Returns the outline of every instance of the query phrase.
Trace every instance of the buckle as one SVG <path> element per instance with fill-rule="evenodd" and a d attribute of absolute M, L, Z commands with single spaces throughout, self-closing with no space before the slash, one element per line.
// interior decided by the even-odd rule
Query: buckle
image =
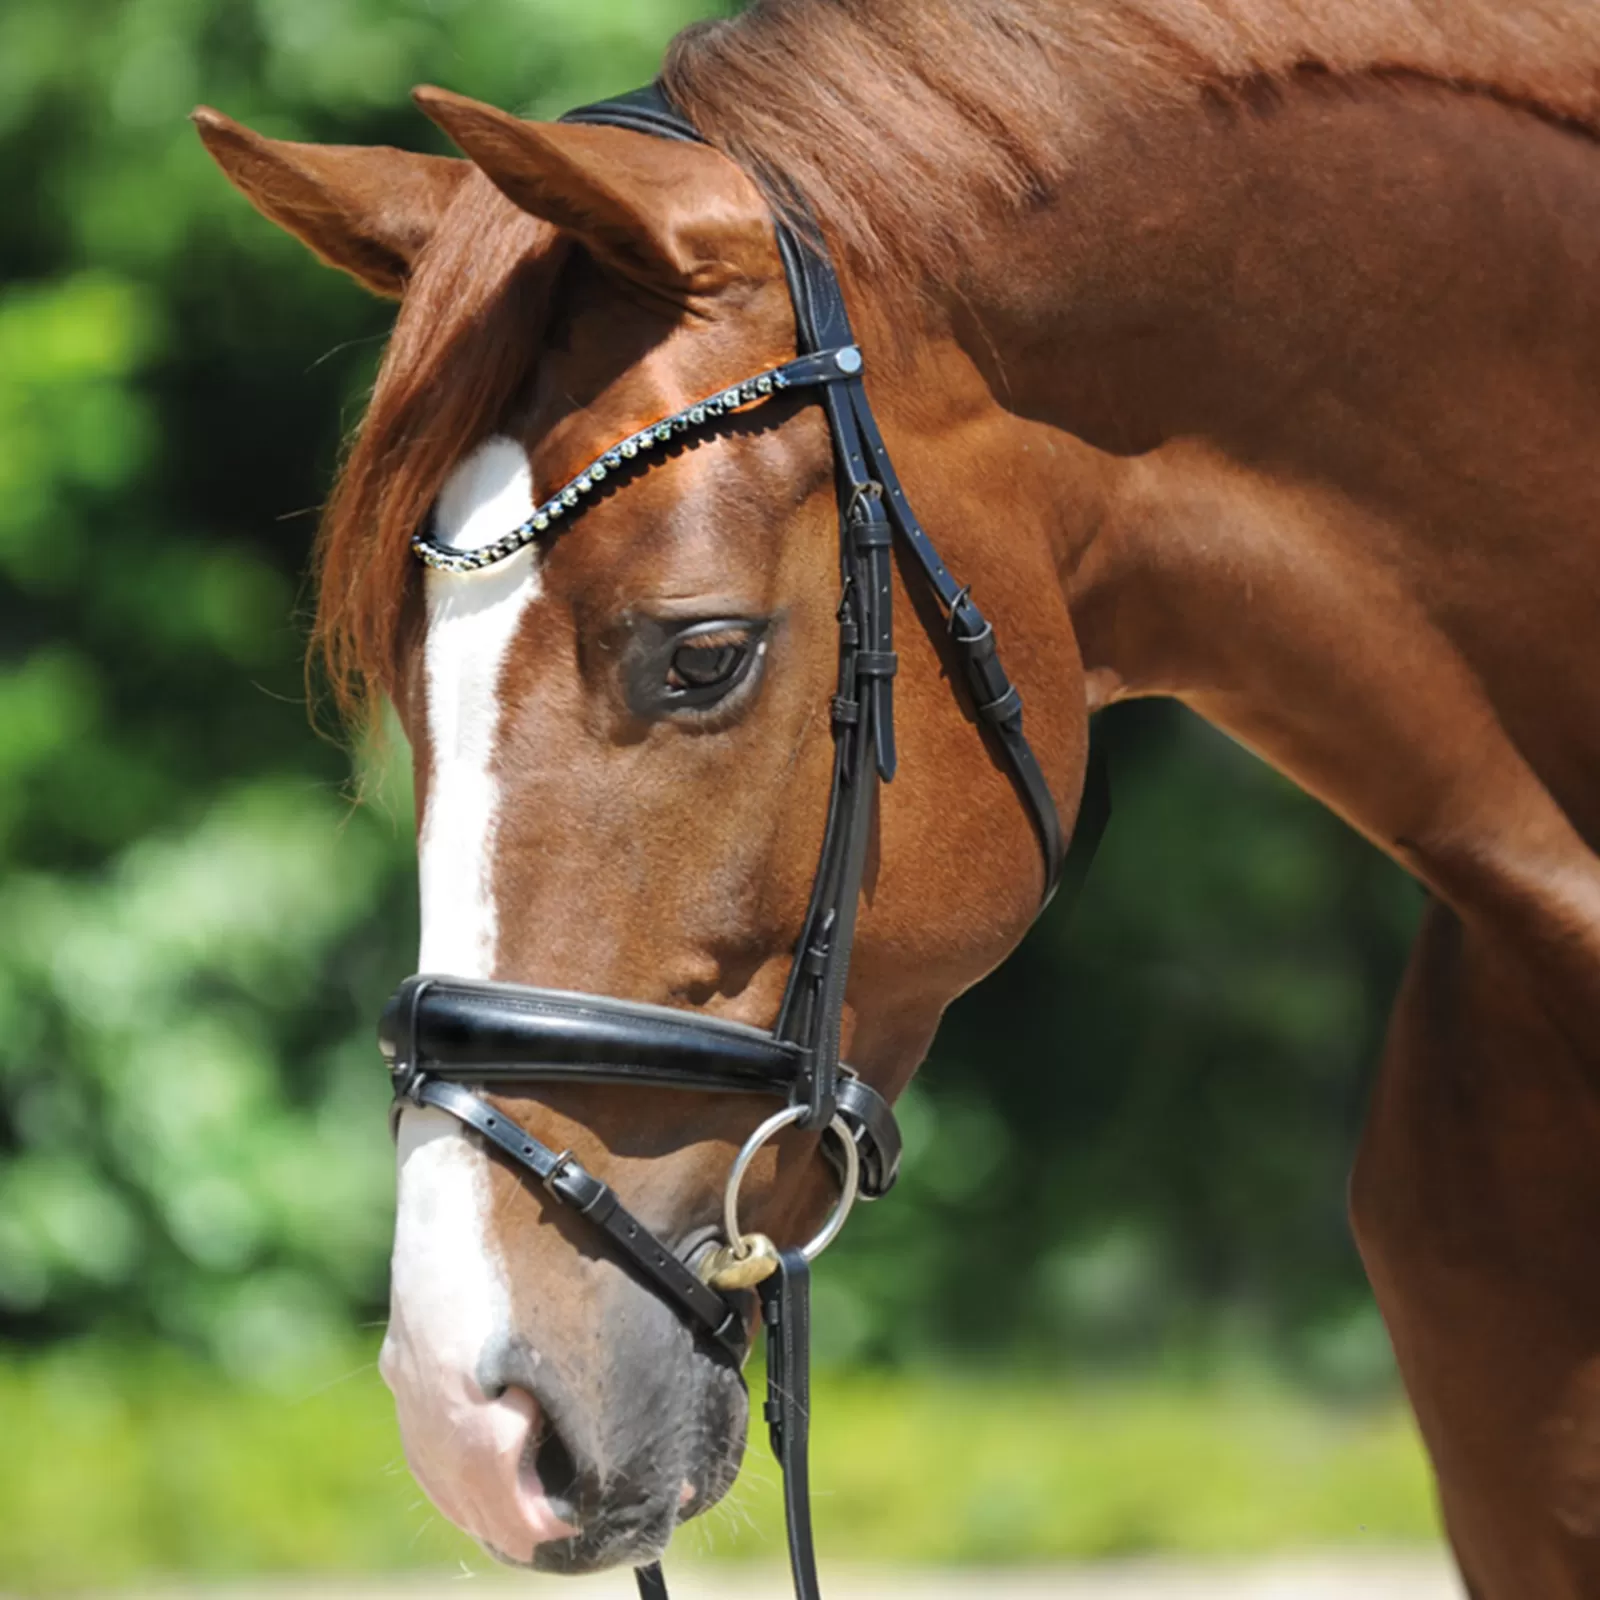
<path fill-rule="evenodd" d="M 543 1188 L 560 1198 L 555 1186 L 560 1181 L 568 1164 L 574 1160 L 572 1151 L 569 1146 L 556 1155 L 550 1169 L 541 1180 Z"/>

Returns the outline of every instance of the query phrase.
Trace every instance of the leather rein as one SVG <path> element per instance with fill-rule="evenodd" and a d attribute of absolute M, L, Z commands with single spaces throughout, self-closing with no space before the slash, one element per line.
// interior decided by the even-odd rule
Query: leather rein
<path fill-rule="evenodd" d="M 897 1178 L 901 1137 L 887 1101 L 839 1060 L 842 1016 L 874 799 L 896 771 L 893 711 L 892 551 L 896 537 L 945 616 L 976 709 L 1034 821 L 1044 858 L 1046 904 L 1065 875 L 1080 881 L 1110 812 L 1102 762 L 1093 759 L 1069 858 L 1056 806 L 1022 726 L 1022 699 L 999 662 L 993 627 L 948 569 L 909 506 L 866 396 L 862 365 L 834 268 L 815 228 L 802 234 L 775 213 L 775 233 L 793 303 L 799 355 L 643 429 L 605 452 L 501 540 L 460 552 L 417 533 L 413 553 L 431 569 L 465 573 L 496 564 L 574 515 L 605 479 L 682 434 L 713 429 L 721 417 L 789 391 L 814 392 L 824 409 L 834 450 L 841 528 L 838 678 L 832 708 L 835 760 L 820 860 L 785 994 L 771 1031 L 664 1007 L 560 990 L 423 975 L 405 980 L 385 1008 L 378 1032 L 394 1088 L 393 1123 L 405 1106 L 431 1107 L 457 1118 L 596 1230 L 612 1253 L 676 1310 L 707 1348 L 739 1363 L 745 1355 L 745 1289 L 757 1287 L 767 1336 L 768 1390 L 764 1413 L 783 1476 L 790 1561 L 798 1600 L 819 1600 L 808 1490 L 809 1263 L 837 1233 L 853 1201 L 885 1194 Z M 554 1151 L 463 1084 L 524 1086 L 551 1081 L 610 1082 L 753 1094 L 784 1102 L 751 1134 L 730 1171 L 723 1208 L 727 1243 L 691 1265 L 627 1211 L 613 1190 L 564 1151 Z M 754 1154 L 790 1125 L 816 1133 L 842 1184 L 839 1204 L 819 1234 L 803 1248 L 783 1248 L 738 1226 L 738 1190 Z M 706 142 L 655 86 L 568 113 L 564 121 L 604 125 L 685 142 Z M 659 1562 L 636 1570 L 641 1600 L 666 1600 Z"/>

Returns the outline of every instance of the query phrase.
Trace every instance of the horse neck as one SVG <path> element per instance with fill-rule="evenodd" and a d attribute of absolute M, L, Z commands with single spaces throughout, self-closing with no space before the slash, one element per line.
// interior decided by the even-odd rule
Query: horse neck
<path fill-rule="evenodd" d="M 1022 428 L 1044 425 L 1057 439 L 1055 492 L 1079 509 L 1055 534 L 1093 709 L 1123 696 L 1174 695 L 1263 755 L 1459 907 L 1548 927 L 1564 919 L 1600 929 L 1600 881 L 1582 835 L 1600 839 L 1600 686 L 1588 670 L 1600 555 L 1592 442 L 1598 435 L 1593 272 L 1600 269 L 1600 156 L 1589 137 L 1488 99 L 1422 83 L 1304 84 L 1256 104 L 1172 112 L 1107 138 L 1051 202 L 973 249 L 966 351 Z"/>

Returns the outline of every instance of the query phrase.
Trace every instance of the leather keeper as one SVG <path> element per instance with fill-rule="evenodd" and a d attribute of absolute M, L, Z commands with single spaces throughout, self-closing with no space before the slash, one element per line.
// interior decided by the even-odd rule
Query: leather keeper
<path fill-rule="evenodd" d="M 850 535 L 857 551 L 864 552 L 874 549 L 887 549 L 892 543 L 893 531 L 877 495 L 862 494 L 850 516 Z"/>
<path fill-rule="evenodd" d="M 546 1186 L 579 1212 L 601 1222 L 616 1206 L 616 1198 L 609 1186 L 569 1158 L 546 1182 Z"/>
<path fill-rule="evenodd" d="M 997 726 L 1019 719 L 1022 713 L 1022 698 L 1015 686 L 1008 686 L 1005 693 L 996 700 L 977 705 L 976 709 L 980 717 L 991 724 Z"/>

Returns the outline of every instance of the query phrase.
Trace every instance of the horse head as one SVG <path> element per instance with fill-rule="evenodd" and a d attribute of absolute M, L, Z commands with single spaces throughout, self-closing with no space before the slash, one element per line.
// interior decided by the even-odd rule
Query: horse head
<path fill-rule="evenodd" d="M 256 208 L 373 291 L 401 299 L 394 337 L 323 532 L 319 634 L 336 682 L 391 701 L 415 755 L 424 973 L 609 997 L 769 1031 L 790 987 L 837 778 L 840 708 L 840 469 L 819 386 L 738 387 L 795 360 L 797 321 L 767 193 L 717 149 L 608 126 L 530 123 L 439 90 L 417 96 L 468 159 L 270 141 L 208 111 L 197 115 L 207 147 Z M 399 1181 L 390 1324 L 382 1359 L 413 1470 L 443 1512 L 503 1558 L 568 1572 L 653 1557 L 678 1522 L 711 1506 L 732 1483 L 743 1446 L 746 1402 L 736 1356 L 694 1327 L 549 1194 L 443 1111 L 407 1103 L 398 1116 Z M 961 656 L 988 648 L 954 627 L 902 548 L 883 576 L 901 604 L 894 714 L 899 772 L 864 808 L 854 951 L 838 1016 L 844 1054 L 865 1084 L 891 1102 L 920 1062 L 947 1003 L 1009 953 L 1038 910 L 1047 869 L 1017 774 L 998 758 L 999 712 L 970 691 Z M 1067 814 L 1081 789 L 1086 742 L 1082 673 L 1047 532 L 1046 454 L 1029 424 L 1009 414 L 962 345 L 958 287 L 889 304 L 847 272 L 844 290 L 905 488 L 1008 642 L 1042 779 Z M 763 1112 L 747 1095 L 608 1081 L 487 1083 L 484 1104 L 607 1185 L 651 1236 L 691 1266 L 718 1241 L 724 1178 Z M 825 1128 L 798 1119 L 752 1156 L 741 1203 L 746 1221 L 782 1243 L 805 1238 L 836 1200 L 835 1176 L 816 1153 Z M 660 431 L 709 398 L 713 415 Z"/>

